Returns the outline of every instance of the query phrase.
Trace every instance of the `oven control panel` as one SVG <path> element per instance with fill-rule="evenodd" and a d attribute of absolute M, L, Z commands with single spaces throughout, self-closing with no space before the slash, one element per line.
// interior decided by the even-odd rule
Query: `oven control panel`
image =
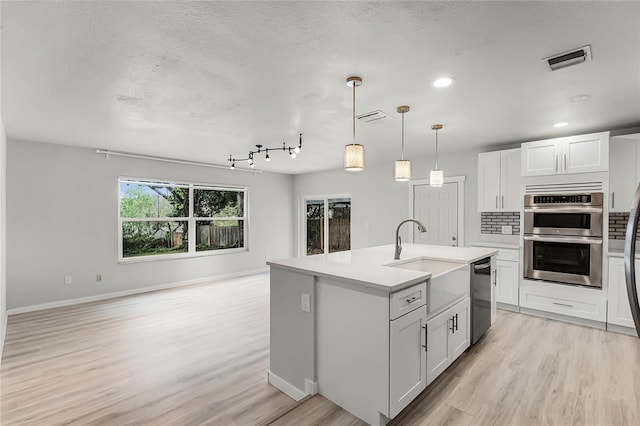
<path fill-rule="evenodd" d="M 525 208 L 529 207 L 545 205 L 560 204 L 571 206 L 571 205 L 594 206 L 602 206 L 603 198 L 603 193 L 597 193 L 560 194 L 529 194 L 525 195 Z"/>

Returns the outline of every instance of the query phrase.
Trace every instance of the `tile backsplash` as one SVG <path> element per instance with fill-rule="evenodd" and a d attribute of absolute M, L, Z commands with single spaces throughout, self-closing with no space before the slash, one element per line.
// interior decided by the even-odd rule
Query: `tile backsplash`
<path fill-rule="evenodd" d="M 625 239 L 626 228 L 629 218 L 629 213 L 609 213 L 609 239 L 621 240 Z M 640 228 L 636 234 L 636 240 L 640 239 Z"/>
<path fill-rule="evenodd" d="M 512 225 L 512 234 L 515 235 L 520 233 L 520 212 L 481 212 L 481 234 L 502 234 L 502 225 Z"/>

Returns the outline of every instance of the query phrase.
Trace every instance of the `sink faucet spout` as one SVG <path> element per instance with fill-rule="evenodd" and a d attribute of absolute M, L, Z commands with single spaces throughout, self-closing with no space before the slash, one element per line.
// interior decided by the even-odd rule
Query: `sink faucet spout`
<path fill-rule="evenodd" d="M 403 224 L 407 222 L 413 222 L 417 225 L 419 232 L 423 233 L 426 232 L 426 228 L 424 224 L 416 219 L 411 218 L 403 221 L 399 224 L 396 230 L 395 239 L 395 254 L 394 259 L 397 260 L 400 258 L 401 250 L 402 252 L 401 238 L 399 234 L 400 229 Z"/>

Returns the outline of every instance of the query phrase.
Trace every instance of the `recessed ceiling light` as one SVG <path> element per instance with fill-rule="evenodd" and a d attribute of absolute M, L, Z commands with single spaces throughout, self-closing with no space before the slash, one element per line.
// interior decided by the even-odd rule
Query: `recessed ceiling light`
<path fill-rule="evenodd" d="M 440 88 L 442 87 L 446 87 L 452 84 L 454 80 L 453 78 L 449 77 L 444 77 L 438 79 L 433 82 L 433 86 L 436 87 Z"/>
<path fill-rule="evenodd" d="M 568 126 L 568 123 L 566 122 L 558 122 L 553 125 L 553 127 L 558 128 L 560 128 Z"/>
<path fill-rule="evenodd" d="M 571 100 L 573 102 L 579 102 L 588 100 L 590 98 L 588 95 L 582 94 L 584 95 L 580 95 L 572 97 Z"/>

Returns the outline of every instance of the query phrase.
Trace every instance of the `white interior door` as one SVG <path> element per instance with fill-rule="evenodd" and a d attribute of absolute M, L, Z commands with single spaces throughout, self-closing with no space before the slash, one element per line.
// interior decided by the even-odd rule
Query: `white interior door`
<path fill-rule="evenodd" d="M 414 242 L 417 243 L 437 245 L 458 246 L 458 216 L 459 212 L 458 199 L 459 182 L 449 182 L 440 187 L 432 187 L 427 184 L 415 185 L 413 188 L 413 217 L 424 223 L 427 228 L 427 232 L 421 233 L 414 229 Z"/>

